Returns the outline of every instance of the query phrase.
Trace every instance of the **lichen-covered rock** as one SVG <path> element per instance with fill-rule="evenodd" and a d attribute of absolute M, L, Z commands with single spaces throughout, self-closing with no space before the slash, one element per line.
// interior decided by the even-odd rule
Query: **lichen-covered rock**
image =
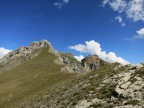
<path fill-rule="evenodd" d="M 134 74 L 135 72 L 134 70 L 130 70 L 127 72 L 119 73 L 122 75 L 119 80 L 115 89 L 115 90 L 118 94 L 123 96 L 124 98 L 128 98 L 133 100 L 137 99 L 135 100 L 143 100 L 144 96 L 144 89 L 143 91 L 144 86 L 144 82 L 142 78 L 137 76 L 137 73 L 136 75 Z"/>

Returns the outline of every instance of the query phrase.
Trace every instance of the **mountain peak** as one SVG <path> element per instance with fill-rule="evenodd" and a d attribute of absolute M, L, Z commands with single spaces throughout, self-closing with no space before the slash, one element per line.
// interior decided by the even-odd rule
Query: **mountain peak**
<path fill-rule="evenodd" d="M 82 62 L 84 66 L 85 67 L 89 68 L 91 70 L 95 70 L 99 68 L 108 64 L 109 64 L 109 63 L 103 60 L 97 55 L 90 55 L 88 56 L 83 59 L 82 58 Z"/>
<path fill-rule="evenodd" d="M 0 65 L 4 65 L 7 64 L 6 66 L 0 69 L 0 72 L 3 72 L 8 70 L 14 67 L 18 66 L 25 61 L 26 61 L 36 56 L 40 52 L 42 48 L 47 47 L 49 47 L 49 52 L 54 53 L 52 54 L 56 54 L 56 52 L 51 45 L 51 43 L 49 41 L 45 40 L 40 40 L 42 41 L 37 42 L 39 41 L 32 42 L 29 46 L 23 47 L 23 46 L 13 51 L 12 51 L 6 55 L 1 59 Z"/>
<path fill-rule="evenodd" d="M 30 46 L 31 47 L 42 47 L 51 46 L 51 43 L 49 41 L 45 40 L 41 40 L 40 42 L 36 41 L 31 43 Z"/>

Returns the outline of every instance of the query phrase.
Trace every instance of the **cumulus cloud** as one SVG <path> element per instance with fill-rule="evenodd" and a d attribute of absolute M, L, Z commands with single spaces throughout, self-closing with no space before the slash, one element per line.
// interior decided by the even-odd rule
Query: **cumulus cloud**
<path fill-rule="evenodd" d="M 77 51 L 81 52 L 82 53 L 88 53 L 94 55 L 94 54 L 97 55 L 104 60 L 109 62 L 112 63 L 116 62 L 120 63 L 124 65 L 129 64 L 129 62 L 120 57 L 119 57 L 113 52 L 106 53 L 106 51 L 104 51 L 101 49 L 101 45 L 97 42 L 96 42 L 93 40 L 89 41 L 86 41 L 85 44 L 80 44 L 73 46 L 69 46 L 69 48 L 74 50 Z M 76 59 L 81 60 L 79 59 L 83 58 L 82 54 L 81 56 L 77 57 L 79 56 L 76 56 Z"/>
<path fill-rule="evenodd" d="M 132 38 L 132 40 L 139 39 L 144 39 L 144 28 L 141 29 L 135 32 L 138 34 L 136 35 Z"/>
<path fill-rule="evenodd" d="M 3 48 L 4 47 L 0 47 L 0 59 L 11 51 L 11 50 Z"/>
<path fill-rule="evenodd" d="M 80 61 L 85 57 L 82 55 L 78 56 L 73 56 L 79 61 Z"/>
<path fill-rule="evenodd" d="M 138 34 L 140 38 L 144 38 L 144 28 L 143 28 L 139 30 L 138 29 L 137 34 Z"/>
<path fill-rule="evenodd" d="M 144 21 L 144 0 L 132 0 L 128 3 L 127 16 L 135 21 L 139 21 L 140 20 Z"/>
<path fill-rule="evenodd" d="M 62 0 L 59 2 L 54 3 L 54 6 L 58 7 L 60 9 L 65 5 L 69 3 L 69 0 Z"/>
<path fill-rule="evenodd" d="M 144 21 L 144 0 L 103 0 L 103 4 L 104 6 L 108 5 L 115 11 L 121 14 L 122 13 L 126 14 L 126 15 L 128 18 L 133 20 L 134 21 Z"/>
<path fill-rule="evenodd" d="M 121 16 L 116 16 L 115 19 L 116 20 L 122 25 L 120 26 L 125 26 L 125 22 L 124 24 L 123 20 Z"/>

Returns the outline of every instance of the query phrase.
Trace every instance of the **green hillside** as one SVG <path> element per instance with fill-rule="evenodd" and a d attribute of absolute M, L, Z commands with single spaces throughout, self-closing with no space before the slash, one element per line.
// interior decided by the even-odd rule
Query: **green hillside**
<path fill-rule="evenodd" d="M 57 57 L 51 53 L 48 52 L 48 47 L 42 49 L 41 53 L 37 56 L 17 67 L 0 75 L 0 108 L 13 108 L 26 101 L 32 100 L 44 94 L 48 94 L 57 86 L 61 83 L 65 81 L 67 81 L 77 75 L 75 74 L 71 74 L 60 72 L 60 70 L 62 66 L 55 64 L 54 61 Z"/>
<path fill-rule="evenodd" d="M 144 80 L 144 66 L 136 66 L 128 65 L 124 66 L 118 63 L 108 64 L 101 67 L 100 68 L 90 72 L 82 72 L 84 73 L 78 72 L 68 73 L 61 71 L 62 67 L 67 66 L 72 67 L 82 68 L 76 66 L 80 64 L 80 62 L 77 63 L 75 58 L 74 60 L 70 53 L 65 54 L 60 52 L 60 56 L 63 56 L 63 63 L 66 63 L 62 65 L 54 63 L 58 56 L 49 51 L 50 46 L 48 47 L 43 47 L 35 54 L 40 53 L 36 56 L 35 56 L 29 60 L 24 62 L 20 65 L 8 71 L 6 71 L 0 74 L 0 108 L 112 108 L 116 106 L 125 106 L 129 105 L 133 105 L 132 107 L 136 105 L 143 105 L 143 98 L 144 88 L 143 84 Z M 131 94 L 125 90 L 132 91 Z M 136 97 L 132 96 L 137 93 Z M 124 86 L 127 89 L 123 89 Z M 3 64 L 0 68 L 4 66 Z M 90 62 L 94 60 L 90 60 Z M 126 103 L 122 103 L 122 101 Z M 94 63 L 96 62 L 91 62 Z"/>

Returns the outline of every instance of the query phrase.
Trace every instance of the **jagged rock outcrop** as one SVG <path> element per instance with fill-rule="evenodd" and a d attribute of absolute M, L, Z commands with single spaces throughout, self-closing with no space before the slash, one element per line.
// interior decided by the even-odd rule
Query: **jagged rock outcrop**
<path fill-rule="evenodd" d="M 111 99 L 110 102 L 113 103 L 118 102 L 118 105 L 114 105 L 116 106 L 113 108 L 143 108 L 144 106 L 144 69 L 142 65 L 126 65 L 124 71 L 120 72 L 120 73 L 115 75 L 111 77 L 106 77 L 100 86 L 99 86 L 100 88 L 110 83 L 116 86 L 113 89 L 113 95 L 111 95 Z M 123 66 L 119 65 L 119 69 L 122 67 Z M 118 68 L 117 67 L 117 70 L 113 70 L 116 71 L 118 70 Z"/>
<path fill-rule="evenodd" d="M 84 68 L 81 63 L 82 62 L 78 62 L 74 57 L 72 53 L 59 53 L 59 54 L 62 59 L 62 61 L 60 61 L 66 65 L 67 66 L 63 67 L 61 71 L 72 73 L 71 72 L 81 73 L 84 72 Z"/>

